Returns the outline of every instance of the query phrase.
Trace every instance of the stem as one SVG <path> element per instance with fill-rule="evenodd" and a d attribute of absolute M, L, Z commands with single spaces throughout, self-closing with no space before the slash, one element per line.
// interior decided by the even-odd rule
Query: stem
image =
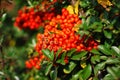
<path fill-rule="evenodd" d="M 0 64 L 1 64 L 0 70 L 4 68 L 4 56 L 1 44 L 0 47 L 1 60 Z"/>

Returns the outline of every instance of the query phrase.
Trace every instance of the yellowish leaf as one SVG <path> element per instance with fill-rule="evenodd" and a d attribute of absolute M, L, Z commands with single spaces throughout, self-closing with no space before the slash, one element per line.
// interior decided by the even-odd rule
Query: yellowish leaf
<path fill-rule="evenodd" d="M 79 0 L 75 3 L 74 8 L 75 14 L 79 15 L 78 14 L 79 10 L 78 11 L 79 5 Z"/>
<path fill-rule="evenodd" d="M 10 39 L 9 45 L 11 46 L 15 46 L 16 42 L 16 41 L 12 39 L 11 41 Z"/>
<path fill-rule="evenodd" d="M 35 80 L 34 77 L 30 77 L 29 80 Z"/>
<path fill-rule="evenodd" d="M 97 0 L 97 2 L 105 8 L 107 8 L 107 6 L 112 6 L 113 4 L 108 0 Z"/>
<path fill-rule="evenodd" d="M 70 14 L 74 14 L 74 9 L 72 5 L 70 5 L 67 7 L 67 11 L 68 10 Z"/>
<path fill-rule="evenodd" d="M 83 69 L 84 68 L 87 66 L 86 63 L 87 62 L 81 62 L 80 65 Z"/>
<path fill-rule="evenodd" d="M 80 24 L 75 24 L 77 25 L 73 27 L 72 30 L 78 32 L 79 28 L 80 28 Z"/>

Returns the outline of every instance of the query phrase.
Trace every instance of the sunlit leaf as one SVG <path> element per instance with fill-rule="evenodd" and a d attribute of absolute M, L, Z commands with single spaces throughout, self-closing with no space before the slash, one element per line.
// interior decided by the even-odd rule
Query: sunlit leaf
<path fill-rule="evenodd" d="M 117 58 L 109 58 L 106 60 L 106 64 L 115 64 L 120 63 L 120 60 Z"/>
<path fill-rule="evenodd" d="M 106 56 L 100 56 L 100 59 L 103 60 L 107 60 L 109 58 Z"/>
<path fill-rule="evenodd" d="M 104 45 L 99 45 L 98 48 L 100 51 L 106 55 L 112 55 L 111 50 Z"/>
<path fill-rule="evenodd" d="M 68 5 L 67 10 L 68 10 L 70 14 L 74 14 L 74 9 L 72 5 Z"/>
<path fill-rule="evenodd" d="M 111 39 L 112 37 L 112 33 L 109 31 L 103 30 L 105 31 L 103 31 L 106 38 Z"/>
<path fill-rule="evenodd" d="M 110 6 L 114 5 L 108 0 L 97 0 L 98 3 L 104 7 Z"/>
<path fill-rule="evenodd" d="M 68 65 L 63 69 L 64 73 L 68 74 L 72 72 L 71 71 L 75 68 L 77 64 L 74 62 L 70 62 L 69 65 Z"/>
<path fill-rule="evenodd" d="M 113 71 L 115 70 L 110 67 L 107 67 L 107 71 L 111 74 L 114 79 L 117 80 L 118 78 L 116 74 L 116 71 Z"/>
<path fill-rule="evenodd" d="M 106 74 L 104 78 L 102 79 L 105 80 L 114 80 L 113 76 L 110 74 Z"/>
<path fill-rule="evenodd" d="M 4 13 L 1 18 L 0 20 L 3 22 L 6 18 L 7 14 L 8 13 Z"/>
<path fill-rule="evenodd" d="M 75 3 L 74 7 L 75 7 L 74 11 L 76 15 L 77 14 L 78 16 L 79 9 L 78 11 L 79 4 L 79 0 Z"/>
<path fill-rule="evenodd" d="M 116 55 L 120 57 L 120 49 L 118 47 L 114 46 L 110 47 L 112 48 L 112 50 Z"/>
<path fill-rule="evenodd" d="M 81 61 L 80 64 L 81 67 L 84 68 L 87 66 L 86 62 L 85 61 Z"/>

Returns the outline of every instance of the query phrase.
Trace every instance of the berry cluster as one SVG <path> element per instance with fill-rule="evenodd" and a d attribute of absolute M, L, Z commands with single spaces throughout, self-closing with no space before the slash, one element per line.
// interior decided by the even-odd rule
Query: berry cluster
<path fill-rule="evenodd" d="M 53 9 L 49 11 L 43 12 L 44 11 L 37 9 L 39 8 L 30 8 L 24 7 L 23 9 L 18 11 L 18 15 L 15 20 L 14 26 L 16 26 L 20 28 L 20 29 L 25 28 L 27 29 L 28 28 L 32 30 L 35 29 L 37 29 L 41 26 L 43 26 L 45 21 L 48 20 L 50 20 L 53 16 L 54 18 L 54 11 L 53 10 L 55 9 Z"/>
<path fill-rule="evenodd" d="M 39 56 L 41 57 L 37 57 L 31 58 L 25 62 L 26 68 L 31 69 L 34 67 L 34 68 L 39 69 L 41 68 L 40 64 L 43 59 L 44 59 L 44 55 Z"/>
<path fill-rule="evenodd" d="M 34 8 L 30 8 L 24 7 L 23 10 L 19 10 L 18 12 L 18 16 L 16 18 L 14 25 L 15 26 L 19 27 L 20 29 L 25 28 L 36 29 L 40 26 L 41 22 L 41 18 L 38 14 L 38 12 L 35 12 Z M 39 12 L 39 14 L 43 14 L 41 13 Z"/>
<path fill-rule="evenodd" d="M 84 39 L 83 38 L 81 39 L 79 34 L 78 36 L 74 30 L 74 26 L 78 26 L 76 25 L 81 24 L 81 21 L 77 15 L 73 14 L 69 14 L 69 12 L 64 8 L 63 7 L 61 15 L 57 15 L 57 16 L 52 18 L 50 22 L 45 27 L 44 34 L 40 34 L 40 32 L 37 36 L 37 43 L 35 49 L 36 47 L 36 51 L 40 53 L 41 54 L 42 54 L 41 51 L 42 49 L 46 49 L 46 48 L 50 50 L 53 50 L 55 53 L 60 47 L 64 50 L 63 51 L 69 50 L 73 48 L 76 48 L 78 52 L 79 51 L 84 50 L 88 50 L 88 51 L 92 49 L 92 48 L 96 48 L 96 47 L 98 44 L 91 38 L 86 41 L 86 43 L 84 43 Z M 86 44 L 87 42 L 87 46 Z"/>

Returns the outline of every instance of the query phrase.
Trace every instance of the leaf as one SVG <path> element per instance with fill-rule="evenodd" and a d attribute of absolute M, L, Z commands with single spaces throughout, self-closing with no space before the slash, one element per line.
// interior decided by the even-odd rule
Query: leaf
<path fill-rule="evenodd" d="M 80 52 L 75 54 L 70 58 L 73 60 L 79 60 L 87 54 L 87 51 L 82 51 Z"/>
<path fill-rule="evenodd" d="M 70 14 L 74 14 L 74 9 L 72 5 L 68 5 L 67 10 L 68 10 Z"/>
<path fill-rule="evenodd" d="M 86 61 L 81 61 L 80 64 L 82 68 L 84 68 L 88 65 L 86 65 Z"/>
<path fill-rule="evenodd" d="M 65 60 L 66 52 L 64 52 L 63 54 L 62 52 L 61 58 L 56 61 L 56 63 L 58 63 L 64 65 L 65 65 L 64 58 Z"/>
<path fill-rule="evenodd" d="M 112 33 L 109 31 L 103 30 L 105 31 L 103 31 L 106 38 L 111 39 L 112 37 Z"/>
<path fill-rule="evenodd" d="M 57 67 L 55 67 L 55 69 L 50 72 L 50 74 L 51 80 L 56 80 L 57 78 Z"/>
<path fill-rule="evenodd" d="M 71 76 L 73 77 L 69 80 L 78 80 L 81 75 L 81 74 L 83 70 L 81 70 L 77 72 L 77 73 Z M 82 80 L 81 78 L 80 80 Z"/>
<path fill-rule="evenodd" d="M 94 75 L 97 75 L 99 70 L 100 70 L 104 69 L 106 63 L 104 62 L 100 62 L 102 63 L 97 64 L 94 69 Z"/>
<path fill-rule="evenodd" d="M 87 0 L 81 0 L 80 2 L 80 6 L 84 8 L 88 7 L 90 4 L 91 3 Z"/>
<path fill-rule="evenodd" d="M 91 66 L 92 65 L 88 64 L 89 65 L 84 68 L 82 73 L 81 73 L 83 80 L 86 80 L 90 77 L 92 70 Z"/>
<path fill-rule="evenodd" d="M 98 50 L 99 50 L 106 55 L 112 55 L 112 54 L 111 50 L 104 45 L 100 45 L 98 46 Z"/>
<path fill-rule="evenodd" d="M 51 54 L 50 50 L 46 49 L 44 49 L 43 48 L 42 53 L 52 61 L 54 59 L 53 55 L 54 55 L 53 51 Z"/>
<path fill-rule="evenodd" d="M 77 3 L 74 4 L 74 8 L 72 5 L 68 5 L 67 10 L 68 10 L 70 14 L 74 14 L 78 15 L 79 9 L 78 10 L 79 4 L 79 0 L 75 2 Z"/>
<path fill-rule="evenodd" d="M 118 56 L 120 57 L 120 49 L 117 47 L 116 46 L 112 46 L 111 48 L 114 53 Z"/>
<path fill-rule="evenodd" d="M 105 80 L 114 80 L 113 76 L 110 74 L 109 74 L 105 75 L 106 76 L 102 79 Z"/>
<path fill-rule="evenodd" d="M 67 56 L 70 57 L 72 56 L 75 51 L 76 53 L 76 49 L 74 48 L 72 49 L 69 51 L 68 50 Z"/>
<path fill-rule="evenodd" d="M 90 52 L 94 54 L 96 54 L 101 55 L 101 54 L 98 50 L 94 49 L 93 48 Z"/>
<path fill-rule="evenodd" d="M 79 9 L 78 11 L 79 4 L 79 0 L 75 3 L 74 7 L 75 7 L 74 11 L 76 15 L 77 14 L 78 16 Z"/>
<path fill-rule="evenodd" d="M 6 19 L 7 13 L 4 13 L 1 18 L 0 21 L 1 19 L 1 23 L 2 22 Z"/>
<path fill-rule="evenodd" d="M 111 74 L 114 79 L 117 80 L 118 79 L 117 74 L 116 72 L 115 74 L 115 72 L 111 67 L 107 67 L 107 71 Z"/>
<path fill-rule="evenodd" d="M 52 50 L 50 54 L 51 55 L 51 59 L 53 62 L 54 58 L 54 51 Z"/>
<path fill-rule="evenodd" d="M 56 53 L 56 59 L 57 59 L 62 50 L 62 48 L 59 48 Z"/>
<path fill-rule="evenodd" d="M 106 60 L 106 64 L 115 64 L 120 63 L 120 60 L 117 58 L 109 58 Z"/>
<path fill-rule="evenodd" d="M 45 76 L 46 74 L 47 76 L 50 71 L 53 65 L 54 64 L 50 63 L 46 66 L 45 72 Z"/>
<path fill-rule="evenodd" d="M 93 56 L 91 58 L 91 62 L 94 64 L 96 64 L 96 62 L 100 62 L 100 56 L 98 55 Z"/>
<path fill-rule="evenodd" d="M 105 60 L 109 59 L 108 58 L 107 56 L 100 56 L 100 59 Z"/>
<path fill-rule="evenodd" d="M 70 65 L 68 65 L 63 69 L 64 73 L 68 74 L 72 72 L 71 71 L 75 68 L 77 64 L 76 63 L 71 61 L 69 64 Z"/>
<path fill-rule="evenodd" d="M 112 6 L 113 4 L 108 0 L 97 0 L 97 2 L 105 8 L 108 6 Z"/>

